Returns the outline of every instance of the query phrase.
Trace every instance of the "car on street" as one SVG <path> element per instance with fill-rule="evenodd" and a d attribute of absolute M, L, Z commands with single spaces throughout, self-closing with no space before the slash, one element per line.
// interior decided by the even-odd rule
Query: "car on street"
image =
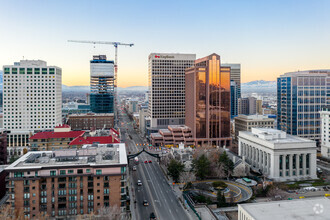
<path fill-rule="evenodd" d="M 152 163 L 152 160 L 149 160 L 149 163 Z"/>
<path fill-rule="evenodd" d="M 133 166 L 133 171 L 136 171 L 137 170 L 136 166 Z"/>
<path fill-rule="evenodd" d="M 156 220 L 156 217 L 154 213 L 152 212 L 150 215 L 150 220 Z"/>
<path fill-rule="evenodd" d="M 149 204 L 147 200 L 143 200 L 143 204 L 144 206 L 148 206 Z"/>
<path fill-rule="evenodd" d="M 147 164 L 149 162 L 146 160 L 143 162 Z"/>
<path fill-rule="evenodd" d="M 142 186 L 142 184 L 141 180 L 138 180 L 137 183 L 138 186 Z"/>

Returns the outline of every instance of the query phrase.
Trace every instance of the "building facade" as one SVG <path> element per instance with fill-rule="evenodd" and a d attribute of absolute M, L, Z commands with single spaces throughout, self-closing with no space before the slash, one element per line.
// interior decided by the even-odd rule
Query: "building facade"
<path fill-rule="evenodd" d="M 252 128 L 251 132 L 245 131 L 239 132 L 238 140 L 239 144 L 239 155 L 256 170 L 267 177 L 272 179 L 275 181 L 291 181 L 311 179 L 317 179 L 316 170 L 316 142 L 314 141 L 286 134 L 285 132 L 273 129 L 265 128 Z"/>
<path fill-rule="evenodd" d="M 0 165 L 8 164 L 7 163 L 7 133 L 4 129 L 0 129 Z"/>
<path fill-rule="evenodd" d="M 239 98 L 238 101 L 238 114 L 253 115 L 257 113 L 257 107 L 256 103 L 257 99 L 254 97 L 249 97 L 245 98 Z"/>
<path fill-rule="evenodd" d="M 191 130 L 188 126 L 180 125 L 169 125 L 167 129 L 161 129 L 156 133 L 152 133 L 151 136 L 151 142 L 153 146 L 177 146 L 181 143 L 187 146 L 193 145 L 197 145 L 193 139 Z"/>
<path fill-rule="evenodd" d="M 237 87 L 237 98 L 241 98 L 241 64 L 222 64 L 222 67 L 230 67 L 230 80 L 235 82 Z"/>
<path fill-rule="evenodd" d="M 150 53 L 148 61 L 149 61 L 148 72 L 149 90 L 148 94 L 149 98 L 148 110 L 148 114 L 150 118 L 150 130 L 157 130 L 161 128 L 167 128 L 168 125 L 184 125 L 185 115 L 185 69 L 189 67 L 193 66 L 196 56 L 195 54 L 162 53 Z"/>
<path fill-rule="evenodd" d="M 256 114 L 263 115 L 262 100 L 256 100 Z"/>
<path fill-rule="evenodd" d="M 330 94 L 330 89 L 326 88 L 328 83 L 330 86 L 330 70 L 312 70 L 308 71 L 305 71 L 286 73 L 277 78 L 277 128 L 284 131 L 289 134 L 298 136 L 318 141 L 321 139 L 320 122 L 321 121 L 319 112 L 330 100 L 327 99 L 327 94 Z"/>
<path fill-rule="evenodd" d="M 216 54 L 211 54 L 209 56 L 196 60 L 193 67 L 186 69 L 186 89 L 186 112 L 185 117 L 186 125 L 191 128 L 193 136 L 198 145 L 208 144 L 206 145 L 228 146 L 231 144 L 230 125 L 230 67 L 222 67 L 220 61 L 220 56 Z"/>
<path fill-rule="evenodd" d="M 321 154 L 323 157 L 330 158 L 330 118 L 330 109 L 328 105 L 327 107 L 323 107 L 321 111 L 320 110 L 321 126 Z"/>
<path fill-rule="evenodd" d="M 67 123 L 71 128 L 73 130 L 89 130 L 110 129 L 114 127 L 114 113 L 103 113 L 98 114 L 92 113 L 89 113 L 85 114 L 73 114 L 68 116 L 67 119 Z"/>
<path fill-rule="evenodd" d="M 93 56 L 93 60 L 90 61 L 90 86 L 91 92 L 90 97 L 90 107 L 92 112 L 97 113 L 114 113 L 114 106 L 116 93 L 115 84 L 114 61 L 107 60 L 106 55 L 99 55 L 97 56 Z"/>
<path fill-rule="evenodd" d="M 73 217 L 79 214 L 89 214 L 93 212 L 97 212 L 102 207 L 116 206 L 125 212 L 126 204 L 126 178 L 127 157 L 125 148 L 125 144 L 109 145 L 99 145 L 78 150 L 72 149 L 53 151 L 31 151 L 20 158 L 5 169 L 9 174 L 9 182 L 10 204 L 17 210 L 23 209 L 24 213 L 24 217 L 34 219 L 46 215 L 57 218 L 66 217 Z"/>
<path fill-rule="evenodd" d="M 31 134 L 35 131 L 47 129 L 52 129 L 57 125 L 61 124 L 62 120 L 62 114 L 61 110 L 62 104 L 62 72 L 61 68 L 54 66 L 47 66 L 46 61 L 36 60 L 22 60 L 19 62 L 15 62 L 14 65 L 4 65 L 3 84 L 3 126 L 8 132 L 8 146 L 13 147 L 17 146 L 19 147 L 28 145 L 28 140 Z"/>
<path fill-rule="evenodd" d="M 84 135 L 86 131 L 71 131 L 71 129 L 69 125 L 61 125 L 54 128 L 54 131 L 49 131 L 39 132 L 34 135 L 30 138 L 30 150 L 35 151 L 47 151 L 52 150 L 65 149 L 70 148 L 69 143 L 78 137 Z"/>
<path fill-rule="evenodd" d="M 251 131 L 252 128 L 275 128 L 275 119 L 267 117 L 268 116 L 258 115 L 240 115 L 236 117 L 235 118 L 235 126 L 234 124 L 235 132 L 235 138 L 236 140 L 238 136 L 240 131 Z"/>
<path fill-rule="evenodd" d="M 231 80 L 230 84 L 231 100 L 231 118 L 233 118 L 237 116 L 238 114 L 238 87 L 235 81 Z"/>

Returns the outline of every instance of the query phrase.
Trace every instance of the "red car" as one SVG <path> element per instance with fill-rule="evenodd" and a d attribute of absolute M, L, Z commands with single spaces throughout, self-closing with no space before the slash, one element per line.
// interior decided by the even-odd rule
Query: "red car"
<path fill-rule="evenodd" d="M 152 163 L 152 160 L 149 160 L 149 163 Z"/>
<path fill-rule="evenodd" d="M 145 159 L 144 163 L 148 163 L 147 159 L 146 161 Z"/>

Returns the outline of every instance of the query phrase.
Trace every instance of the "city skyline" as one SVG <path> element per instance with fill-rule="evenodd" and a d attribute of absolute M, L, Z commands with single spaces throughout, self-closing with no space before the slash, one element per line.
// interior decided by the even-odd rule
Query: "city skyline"
<path fill-rule="evenodd" d="M 174 53 L 192 53 L 201 58 L 212 53 L 222 54 L 222 63 L 241 63 L 242 83 L 254 80 L 269 80 L 274 81 L 280 75 L 286 72 L 293 72 L 299 70 L 322 69 L 329 69 L 327 57 L 329 57 L 330 46 L 327 41 L 330 34 L 329 27 L 330 15 L 326 12 L 330 2 L 324 1 L 311 2 L 307 1 L 300 1 L 298 6 L 295 1 L 269 1 L 265 2 L 255 1 L 218 2 L 212 1 L 207 4 L 200 4 L 196 1 L 187 3 L 170 1 L 165 5 L 160 2 L 147 1 L 143 3 L 131 1 L 125 3 L 105 1 L 100 1 L 96 4 L 91 4 L 87 1 L 58 1 L 54 2 L 30 1 L 2 1 L 2 12 L 0 16 L 0 28 L 5 31 L 0 37 L 0 46 L 2 50 L 0 57 L 0 66 L 11 64 L 22 59 L 46 60 L 48 64 L 61 67 L 63 71 L 63 84 L 70 86 L 79 85 L 89 85 L 89 62 L 92 55 L 106 54 L 110 61 L 114 59 L 114 46 L 70 43 L 67 40 L 91 40 L 116 41 L 136 44 L 132 47 L 121 47 L 118 51 L 119 68 L 118 75 L 118 87 L 141 86 L 148 86 L 148 55 L 153 52 Z M 192 32 L 196 27 L 198 31 Z"/>

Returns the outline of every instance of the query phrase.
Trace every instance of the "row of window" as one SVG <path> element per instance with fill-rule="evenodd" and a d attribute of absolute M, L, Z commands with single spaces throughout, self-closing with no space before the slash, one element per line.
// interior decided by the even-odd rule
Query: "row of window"
<path fill-rule="evenodd" d="M 39 73 L 46 74 L 55 74 L 55 68 L 14 68 L 10 68 L 6 67 L 8 68 L 4 68 L 4 73 L 7 74 L 17 74 L 19 71 L 19 74 L 41 74 Z"/>

